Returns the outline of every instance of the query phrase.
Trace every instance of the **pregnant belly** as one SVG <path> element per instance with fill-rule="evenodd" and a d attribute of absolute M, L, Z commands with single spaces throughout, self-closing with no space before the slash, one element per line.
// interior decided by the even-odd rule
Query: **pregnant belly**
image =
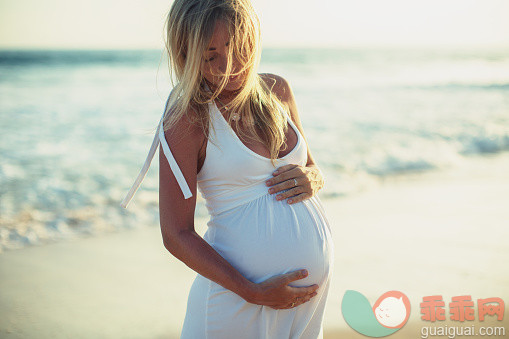
<path fill-rule="evenodd" d="M 290 286 L 308 286 L 314 284 L 320 284 L 326 280 L 332 264 L 333 248 L 330 232 L 325 217 L 310 199 L 290 205 L 285 200 L 277 201 L 273 195 L 265 195 L 226 212 L 210 221 L 208 230 L 205 238 L 218 252 L 222 256 L 248 279 L 257 284 L 273 276 L 301 269 L 308 269 L 308 277 L 291 282 Z"/>

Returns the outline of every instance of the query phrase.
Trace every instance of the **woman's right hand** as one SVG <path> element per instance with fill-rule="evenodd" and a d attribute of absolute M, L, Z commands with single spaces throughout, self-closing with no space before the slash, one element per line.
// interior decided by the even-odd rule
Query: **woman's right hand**
<path fill-rule="evenodd" d="M 320 287 L 316 284 L 306 287 L 294 287 L 287 285 L 293 281 L 305 278 L 308 274 L 306 270 L 299 270 L 272 277 L 260 283 L 254 285 L 254 290 L 249 302 L 270 307 L 274 309 L 287 309 L 296 307 L 308 301 L 317 294 L 316 290 Z"/>

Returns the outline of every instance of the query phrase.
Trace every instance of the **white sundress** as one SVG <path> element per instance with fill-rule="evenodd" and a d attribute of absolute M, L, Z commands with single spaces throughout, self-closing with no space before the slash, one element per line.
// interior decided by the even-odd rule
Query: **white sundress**
<path fill-rule="evenodd" d="M 308 277 L 289 283 L 292 287 L 318 285 L 317 294 L 307 302 L 293 308 L 276 310 L 266 306 L 249 303 L 233 292 L 199 274 L 195 278 L 189 293 L 185 318 L 181 334 L 181 339 L 194 339 L 201 338 L 218 339 L 239 338 L 250 339 L 323 338 L 323 319 L 333 268 L 334 247 L 332 241 L 331 230 L 319 197 L 315 194 L 312 198 L 289 205 L 286 198 L 278 202 L 275 194 L 269 194 L 265 183 L 275 169 L 268 158 L 261 156 L 245 146 L 232 129 L 214 103 L 209 103 L 209 112 L 211 116 L 209 135 L 215 141 L 207 143 L 206 158 L 197 178 L 198 189 L 204 199 L 210 216 L 203 239 L 244 276 L 256 284 L 274 276 L 301 269 L 308 269 Z M 121 205 L 126 207 L 145 176 L 159 142 L 186 199 L 193 196 L 172 154 L 165 138 L 162 126 L 162 117 L 147 159 L 136 181 Z M 307 162 L 307 147 L 304 139 L 290 117 L 286 115 L 289 123 L 298 136 L 297 144 L 291 152 L 276 161 L 277 168 L 290 163 L 304 166 Z"/>

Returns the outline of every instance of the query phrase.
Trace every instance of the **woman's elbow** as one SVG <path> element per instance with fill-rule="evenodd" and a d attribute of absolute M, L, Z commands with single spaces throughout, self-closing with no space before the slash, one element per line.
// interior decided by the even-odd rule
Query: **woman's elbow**
<path fill-rule="evenodd" d="M 180 253 L 184 250 L 188 242 L 189 236 L 192 231 L 193 230 L 185 229 L 170 231 L 166 228 L 166 229 L 161 225 L 162 230 L 162 234 L 163 246 L 172 254 L 177 257 L 180 257 Z"/>

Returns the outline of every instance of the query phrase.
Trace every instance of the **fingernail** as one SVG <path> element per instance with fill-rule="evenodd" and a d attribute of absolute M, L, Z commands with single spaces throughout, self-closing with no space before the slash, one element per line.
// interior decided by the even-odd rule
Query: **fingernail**
<path fill-rule="evenodd" d="M 266 181 L 266 185 L 269 186 L 270 186 L 271 182 L 270 181 Z"/>
<path fill-rule="evenodd" d="M 307 275 L 307 271 L 306 270 L 302 270 L 301 273 L 304 277 L 305 276 Z"/>
<path fill-rule="evenodd" d="M 274 191 L 272 188 L 268 190 L 268 191 L 271 195 Z"/>
<path fill-rule="evenodd" d="M 277 170 L 272 173 L 274 175 L 276 175 L 278 171 Z"/>
<path fill-rule="evenodd" d="M 288 201 L 288 203 L 292 203 L 293 202 L 290 198 Z"/>

